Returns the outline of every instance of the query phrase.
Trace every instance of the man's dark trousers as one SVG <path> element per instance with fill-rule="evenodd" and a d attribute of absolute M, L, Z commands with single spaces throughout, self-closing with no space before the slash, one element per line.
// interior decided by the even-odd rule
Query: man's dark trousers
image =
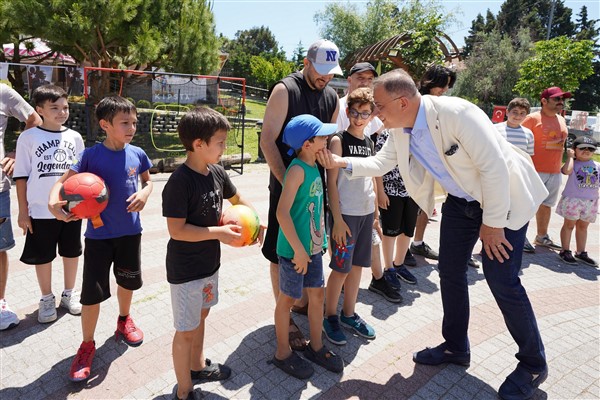
<path fill-rule="evenodd" d="M 479 237 L 483 211 L 477 201 L 470 202 L 449 194 L 442 208 L 439 260 L 440 283 L 444 315 L 442 330 L 442 334 L 450 351 L 465 352 L 470 351 L 467 333 L 469 321 L 469 302 L 467 276 L 467 262 Z M 519 348 L 516 356 L 522 367 L 532 373 L 538 373 L 546 368 L 546 362 L 544 348 L 531 304 L 519 278 L 523 249 L 528 224 L 517 230 L 504 229 L 505 237 L 513 247 L 512 251 L 505 247 L 510 258 L 502 263 L 488 258 L 484 251 L 483 260 L 483 271 L 489 287 L 502 313 L 509 331 Z"/>

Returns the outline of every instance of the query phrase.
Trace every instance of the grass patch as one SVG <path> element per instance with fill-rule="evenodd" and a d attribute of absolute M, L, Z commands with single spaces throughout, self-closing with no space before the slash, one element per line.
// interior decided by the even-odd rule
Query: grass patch
<path fill-rule="evenodd" d="M 254 119 L 263 119 L 266 107 L 266 102 L 262 102 L 253 100 L 246 99 L 246 117 Z"/>

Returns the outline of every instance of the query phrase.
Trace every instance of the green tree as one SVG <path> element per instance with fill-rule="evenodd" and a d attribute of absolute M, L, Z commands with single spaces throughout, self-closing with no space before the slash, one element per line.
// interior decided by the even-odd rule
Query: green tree
<path fill-rule="evenodd" d="M 321 36 L 333 41 L 339 47 L 342 59 L 347 57 L 357 50 L 375 43 L 397 35 L 406 33 L 410 35 L 410 43 L 400 49 L 407 68 L 415 79 L 419 79 L 427 64 L 441 61 L 441 52 L 435 37 L 441 33 L 444 28 L 455 22 L 455 18 L 452 12 L 442 15 L 439 11 L 442 5 L 436 0 L 417 0 L 408 2 L 389 0 L 372 0 L 367 3 L 365 11 L 360 11 L 355 3 L 328 3 L 323 12 L 315 14 L 315 20 L 319 27 Z"/>
<path fill-rule="evenodd" d="M 256 79 L 259 84 L 269 89 L 274 83 L 293 72 L 295 69 L 294 63 L 275 58 L 270 61 L 260 56 L 251 56 L 250 63 L 252 76 Z"/>
<path fill-rule="evenodd" d="M 268 27 L 260 26 L 262 27 L 254 27 L 248 30 L 243 30 L 237 31 L 234 38 L 228 42 L 224 50 L 229 53 L 229 74 L 233 76 L 246 78 L 248 84 L 253 85 L 257 85 L 261 82 L 253 75 L 252 70 L 251 61 L 254 56 L 262 57 L 265 62 L 271 62 L 276 59 L 285 60 L 285 53 L 279 48 L 278 43 L 273 34 Z"/>
<path fill-rule="evenodd" d="M 587 78 L 582 81 L 579 88 L 575 91 L 571 105 L 572 109 L 593 111 L 597 112 L 600 111 L 600 61 L 596 58 L 593 62 L 593 68 L 594 72 Z M 588 19 L 587 7 L 583 5 L 578 16 L 576 27 L 577 31 L 575 36 L 577 40 L 592 40 L 594 43 L 594 48 L 597 53 L 598 47 L 598 40 L 600 33 L 600 27 L 596 28 L 596 25 L 600 20 Z"/>
<path fill-rule="evenodd" d="M 304 47 L 301 41 L 297 44 L 292 57 L 292 61 L 294 65 L 294 69 L 299 70 L 303 68 L 303 61 L 306 55 L 307 50 Z"/>
<path fill-rule="evenodd" d="M 2 16 L 13 20 L 20 32 L 46 39 L 53 50 L 69 54 L 79 62 L 99 67 L 142 69 L 153 67 L 190 73 L 211 73 L 217 64 L 217 43 L 212 12 L 208 0 L 114 0 L 108 1 L 86 0 L 9 0 L 10 7 L 2 7 Z M 101 97 L 109 91 L 108 74 L 100 74 L 100 78 L 90 81 L 95 97 Z"/>
<path fill-rule="evenodd" d="M 519 77 L 518 71 L 520 64 L 532 54 L 532 44 L 528 29 L 522 29 L 517 35 L 517 40 L 515 41 L 508 37 L 503 37 L 496 29 L 488 34 L 481 32 L 476 38 L 476 42 L 470 57 L 465 60 L 465 70 L 458 72 L 457 81 L 453 90 L 453 94 L 471 100 L 487 110 L 491 110 L 491 106 L 495 104 L 506 104 L 517 94 L 512 90 Z"/>
<path fill-rule="evenodd" d="M 356 3 L 341 3 L 333 2 L 327 4 L 322 12 L 315 14 L 314 19 L 319 27 L 319 31 L 321 36 L 334 42 L 338 47 L 341 59 L 358 49 L 371 43 L 365 43 L 362 33 L 365 31 L 365 18 L 359 11 Z M 387 15 L 382 15 L 383 19 L 387 18 Z M 371 39 L 377 41 L 376 37 Z"/>
<path fill-rule="evenodd" d="M 466 58 L 470 55 L 476 43 L 478 35 L 479 37 L 481 33 L 488 34 L 495 30 L 497 25 L 496 19 L 494 15 L 489 8 L 487 9 L 485 21 L 483 17 L 480 12 L 472 23 L 471 27 L 469 31 L 469 36 L 464 38 L 465 44 L 463 48 L 463 54 Z"/>
<path fill-rule="evenodd" d="M 534 55 L 523 62 L 519 71 L 520 77 L 514 88 L 516 92 L 533 99 L 538 98 L 541 92 L 547 87 L 558 86 L 567 91 L 575 91 L 579 86 L 580 82 L 593 73 L 592 62 L 594 56 L 592 51 L 593 42 L 589 40 L 575 41 L 564 36 L 560 36 L 550 40 L 537 42 L 534 46 Z"/>
<path fill-rule="evenodd" d="M 497 17 L 497 25 L 499 30 L 502 35 L 508 35 L 514 38 L 520 28 L 528 28 L 531 32 L 532 36 L 534 40 L 541 40 L 546 38 L 550 15 L 552 2 L 556 3 L 552 19 L 551 38 L 562 35 L 573 36 L 575 27 L 571 20 L 572 10 L 564 5 L 563 0 L 506 0 L 502 5 Z"/>

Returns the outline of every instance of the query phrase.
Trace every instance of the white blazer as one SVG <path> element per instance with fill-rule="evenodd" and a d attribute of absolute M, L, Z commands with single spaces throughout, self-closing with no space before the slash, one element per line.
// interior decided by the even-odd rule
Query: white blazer
<path fill-rule="evenodd" d="M 483 224 L 497 228 L 520 229 L 534 216 L 539 206 L 549 193 L 534 168 L 530 156 L 509 143 L 499 134 L 486 114 L 477 106 L 463 99 L 447 96 L 439 97 L 426 95 L 422 97 L 427 123 L 439 156 L 450 175 L 463 191 L 479 202 L 483 210 Z M 434 179 L 425 169 L 409 152 L 411 136 L 400 129 L 391 129 L 391 134 L 382 149 L 371 158 L 351 158 L 352 176 L 380 176 L 398 166 L 408 192 L 421 209 L 431 216 L 434 206 Z M 453 146 L 459 146 L 453 151 L 448 152 Z"/>

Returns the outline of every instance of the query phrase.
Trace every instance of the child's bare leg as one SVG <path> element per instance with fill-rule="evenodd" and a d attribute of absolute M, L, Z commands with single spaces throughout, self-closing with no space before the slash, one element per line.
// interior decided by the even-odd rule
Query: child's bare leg
<path fill-rule="evenodd" d="M 575 233 L 576 245 L 577 253 L 582 253 L 580 252 L 586 251 L 587 237 L 587 233 L 589 224 L 590 223 L 582 220 L 578 220 L 575 225 L 576 225 Z"/>
<path fill-rule="evenodd" d="M 310 345 L 314 351 L 318 351 L 323 347 L 322 338 L 322 333 L 323 313 L 322 313 L 324 301 L 324 288 L 309 288 L 305 290 L 308 294 L 309 303 L 308 313 L 310 336 Z"/>
<path fill-rule="evenodd" d="M 275 309 L 274 317 L 277 342 L 277 348 L 275 357 L 280 360 L 284 360 L 291 354 L 291 350 L 289 342 L 290 311 L 290 309 L 294 302 L 294 298 L 280 292 Z"/>
<path fill-rule="evenodd" d="M 35 265 L 38 282 L 42 296 L 48 295 L 52 293 L 51 281 L 52 273 L 52 263 L 44 263 L 46 264 Z"/>
<path fill-rule="evenodd" d="M 405 258 L 410 242 L 411 238 L 403 234 L 399 234 L 395 239 L 395 247 L 394 264 L 398 266 L 404 263 Z"/>
<path fill-rule="evenodd" d="M 76 278 L 78 266 L 79 257 L 67 258 L 69 257 L 63 257 L 64 279 L 64 289 L 73 289 L 75 285 Z"/>
<path fill-rule="evenodd" d="M 571 236 L 572 238 L 572 232 L 577 222 L 573 220 L 569 220 L 565 218 L 560 232 L 561 244 L 562 250 L 569 250 L 570 246 Z"/>
<path fill-rule="evenodd" d="M 349 317 L 354 315 L 355 309 L 360 283 L 363 268 L 359 266 L 353 266 L 345 281 L 344 286 L 344 298 L 342 310 L 344 315 Z"/>
<path fill-rule="evenodd" d="M 200 371 L 206 367 L 205 357 L 203 349 L 205 330 L 205 321 L 210 311 L 210 308 L 203 308 L 201 313 L 201 317 L 200 324 L 196 331 L 193 337 L 191 351 L 191 369 L 195 371 Z"/>
<path fill-rule="evenodd" d="M 190 371 L 191 367 L 192 351 L 192 344 L 195 338 L 198 334 L 199 327 L 191 331 L 176 331 L 174 337 L 172 346 L 173 362 L 175 372 L 177 381 L 177 397 L 181 399 L 187 398 L 188 394 L 193 388 Z"/>
<path fill-rule="evenodd" d="M 7 282 L 8 268 L 8 256 L 6 251 L 0 251 L 0 300 L 5 298 L 5 291 Z"/>
<path fill-rule="evenodd" d="M 337 315 L 337 306 L 338 304 L 342 286 L 343 286 L 348 274 L 332 270 L 329 276 L 325 290 L 326 290 L 325 299 L 325 317 Z"/>
<path fill-rule="evenodd" d="M 382 247 L 378 244 L 376 245 L 372 245 L 371 271 L 374 278 L 377 280 L 381 279 L 383 275 L 383 268 L 381 262 L 381 254 L 380 247 Z"/>
<path fill-rule="evenodd" d="M 81 323 L 82 327 L 83 341 L 86 342 L 94 340 L 94 335 L 99 315 L 100 308 L 100 304 L 96 304 L 92 305 L 83 305 L 81 313 Z"/>
<path fill-rule="evenodd" d="M 132 290 L 126 289 L 120 286 L 118 286 L 117 290 L 117 294 L 119 306 L 119 315 L 123 317 L 127 316 L 130 312 L 130 308 L 132 300 L 133 292 Z"/>
<path fill-rule="evenodd" d="M 270 274 L 272 286 L 272 290 L 274 295 L 275 301 L 277 302 L 279 294 L 279 264 L 275 263 L 270 263 Z"/>
<path fill-rule="evenodd" d="M 417 217 L 415 229 L 414 241 L 416 241 L 420 242 L 424 240 L 424 234 L 427 226 L 429 222 L 429 218 L 425 212 L 421 211 L 420 211 Z"/>
<path fill-rule="evenodd" d="M 394 236 L 390 236 L 382 235 L 382 249 L 383 255 L 384 269 L 388 269 L 388 268 L 392 267 L 392 263 L 394 259 L 394 244 L 396 239 Z"/>

